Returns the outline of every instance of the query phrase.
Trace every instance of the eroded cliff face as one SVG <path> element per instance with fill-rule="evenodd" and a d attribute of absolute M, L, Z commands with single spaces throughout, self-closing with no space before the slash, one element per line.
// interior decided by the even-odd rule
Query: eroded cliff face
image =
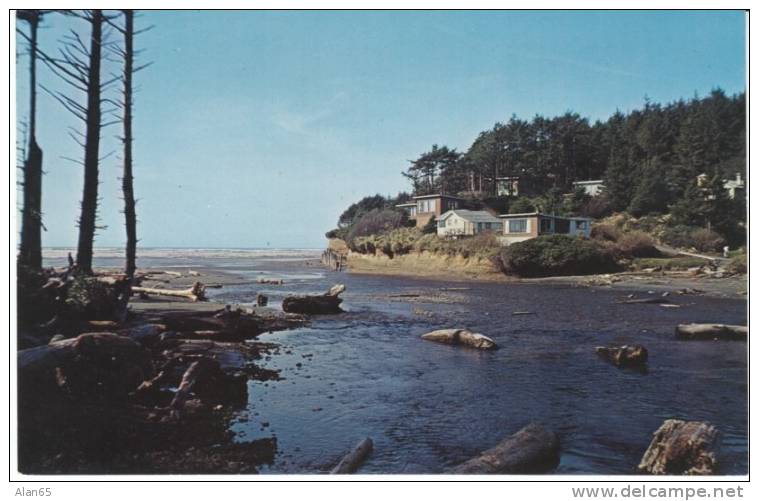
<path fill-rule="evenodd" d="M 465 258 L 461 256 L 449 256 L 426 252 L 397 255 L 391 258 L 383 254 L 362 254 L 350 251 L 347 256 L 348 270 L 352 272 L 375 274 L 418 276 L 451 279 L 469 279 L 501 281 L 507 279 L 490 260 L 479 258 Z"/>

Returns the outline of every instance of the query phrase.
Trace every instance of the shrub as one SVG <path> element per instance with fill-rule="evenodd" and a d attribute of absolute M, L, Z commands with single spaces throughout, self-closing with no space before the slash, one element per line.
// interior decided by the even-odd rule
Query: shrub
<path fill-rule="evenodd" d="M 729 273 L 733 273 L 746 274 L 748 271 L 747 258 L 746 254 L 742 254 L 733 258 L 726 267 Z"/>
<path fill-rule="evenodd" d="M 513 200 L 509 205 L 509 214 L 527 213 L 536 211 L 535 205 L 531 199 L 525 196 L 521 196 Z"/>
<path fill-rule="evenodd" d="M 692 246 L 698 250 L 704 252 L 721 252 L 726 243 L 724 238 L 716 232 L 705 229 L 697 229 L 690 234 Z"/>
<path fill-rule="evenodd" d="M 422 233 L 425 234 L 436 234 L 437 232 L 437 222 L 435 216 L 432 216 L 425 225 L 422 229 Z"/>
<path fill-rule="evenodd" d="M 619 228 L 609 223 L 601 223 L 592 225 L 591 230 L 591 238 L 598 240 L 611 242 L 615 242 L 619 239 L 621 232 Z"/>
<path fill-rule="evenodd" d="M 351 241 L 359 237 L 378 234 L 402 227 L 404 218 L 400 212 L 388 209 L 376 209 L 368 212 L 359 218 L 353 225 L 348 232 L 347 239 Z"/>
<path fill-rule="evenodd" d="M 725 244 L 724 238 L 714 231 L 696 227 L 682 225 L 678 225 L 664 230 L 661 236 L 662 241 L 674 247 L 685 248 L 693 248 L 702 252 L 719 252 Z"/>
<path fill-rule="evenodd" d="M 466 258 L 475 257 L 473 258 L 490 259 L 497 255 L 501 247 L 495 235 L 491 233 L 482 233 L 471 237 L 466 237 L 455 239 L 446 239 L 440 238 L 435 235 L 424 235 L 415 242 L 414 246 L 414 250 L 418 252 L 428 252 L 441 255 L 452 256 L 460 256 Z"/>
<path fill-rule="evenodd" d="M 631 231 L 620 236 L 615 243 L 614 248 L 618 256 L 626 258 L 644 257 L 658 257 L 660 254 L 655 245 L 654 239 L 646 233 L 641 231 Z"/>
<path fill-rule="evenodd" d="M 499 258 L 502 269 L 505 273 L 526 277 L 589 274 L 607 272 L 616 270 L 618 266 L 612 256 L 602 245 L 595 241 L 563 235 L 548 235 L 512 244 L 501 251 Z"/>
<path fill-rule="evenodd" d="M 612 210 L 611 204 L 607 195 L 605 194 L 601 194 L 590 198 L 580 207 L 579 214 L 583 216 L 590 217 L 595 219 L 605 217 L 611 214 Z"/>

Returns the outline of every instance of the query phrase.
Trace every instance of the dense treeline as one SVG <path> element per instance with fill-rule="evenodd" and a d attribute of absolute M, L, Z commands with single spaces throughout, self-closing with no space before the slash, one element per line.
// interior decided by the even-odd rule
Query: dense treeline
<path fill-rule="evenodd" d="M 671 214 L 670 225 L 693 228 L 706 227 L 719 231 L 731 244 L 740 244 L 745 238 L 745 192 L 740 192 L 734 200 L 728 197 L 722 182 L 739 174 L 745 179 L 746 163 L 746 113 L 745 92 L 730 97 L 717 88 L 706 97 L 681 100 L 664 105 L 647 100 L 643 108 L 626 113 L 618 111 L 606 120 L 595 122 L 571 112 L 552 118 L 537 116 L 530 121 L 514 117 L 480 133 L 468 150 L 461 152 L 447 146 L 434 145 L 411 163 L 402 174 L 410 181 L 414 194 L 445 193 L 480 199 L 499 211 L 520 212 L 537 210 L 548 213 L 586 215 L 597 218 L 616 212 L 628 212 L 636 217 Z M 391 208 L 397 200 L 376 195 L 354 204 L 340 216 L 338 228 L 347 228 L 364 212 Z M 603 180 L 604 194 L 592 198 L 573 188 L 573 181 Z M 498 197 L 498 178 L 518 178 L 519 197 Z"/>
<path fill-rule="evenodd" d="M 492 129 L 483 131 L 464 154 L 437 144 L 413 162 L 404 173 L 417 193 L 445 192 L 449 193 L 478 192 L 496 195 L 496 177 L 518 176 L 520 192 L 536 195 L 544 194 L 553 188 L 567 193 L 575 180 L 604 179 L 612 209 L 644 213 L 666 211 L 665 201 L 682 196 L 698 175 L 729 177 L 745 172 L 745 93 L 729 97 L 718 88 L 707 97 L 661 105 L 647 101 L 643 108 L 626 114 L 618 111 L 607 120 L 593 123 L 573 112 L 549 119 L 538 115 L 530 121 L 513 117 L 505 123 L 496 123 Z"/>

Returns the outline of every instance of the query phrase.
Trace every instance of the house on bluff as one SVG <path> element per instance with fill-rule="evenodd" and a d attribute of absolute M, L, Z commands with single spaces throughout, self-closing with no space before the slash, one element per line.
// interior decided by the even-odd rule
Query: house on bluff
<path fill-rule="evenodd" d="M 583 217 L 564 217 L 544 214 L 537 212 L 531 213 L 507 214 L 498 216 L 503 223 L 503 232 L 499 239 L 505 245 L 534 238 L 541 235 L 560 234 L 583 237 L 590 237 L 592 219 Z"/>
<path fill-rule="evenodd" d="M 475 211 L 463 209 L 445 211 L 437 220 L 437 235 L 441 237 L 447 237 L 470 236 L 486 232 L 491 232 L 502 233 L 503 222 L 497 217 L 486 211 Z"/>
<path fill-rule="evenodd" d="M 412 197 L 413 202 L 409 203 L 399 204 L 395 206 L 406 211 L 410 220 L 416 220 L 416 228 L 423 228 L 433 216 L 438 220 L 442 214 L 448 211 L 463 208 L 465 203 L 464 199 L 454 196 L 439 194 L 431 194 Z"/>

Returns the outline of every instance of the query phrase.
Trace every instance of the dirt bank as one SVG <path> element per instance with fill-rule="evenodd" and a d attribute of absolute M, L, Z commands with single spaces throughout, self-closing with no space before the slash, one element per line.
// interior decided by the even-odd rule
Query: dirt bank
<path fill-rule="evenodd" d="M 392 258 L 382 255 L 368 255 L 351 252 L 348 256 L 348 268 L 350 272 L 370 274 L 410 276 L 451 280 L 500 281 L 513 281 L 513 278 L 508 277 L 496 270 L 492 263 L 486 259 L 472 258 L 465 258 L 461 256 L 444 256 L 426 252 L 399 255 Z"/>
<path fill-rule="evenodd" d="M 663 292 L 673 292 L 681 290 L 719 297 L 746 297 L 748 286 L 747 275 L 734 275 L 721 278 L 705 275 L 693 275 L 682 271 L 625 272 L 613 274 L 607 274 L 537 278 L 521 278 L 505 275 L 496 269 L 492 262 L 484 259 L 444 256 L 428 253 L 412 253 L 391 258 L 383 255 L 369 255 L 350 252 L 348 256 L 348 271 L 352 273 L 395 276 L 404 276 L 451 281 L 499 282 L 511 284 L 522 283 L 540 283 L 573 284 L 578 286 L 601 287 L 624 290 L 633 290 Z"/>

